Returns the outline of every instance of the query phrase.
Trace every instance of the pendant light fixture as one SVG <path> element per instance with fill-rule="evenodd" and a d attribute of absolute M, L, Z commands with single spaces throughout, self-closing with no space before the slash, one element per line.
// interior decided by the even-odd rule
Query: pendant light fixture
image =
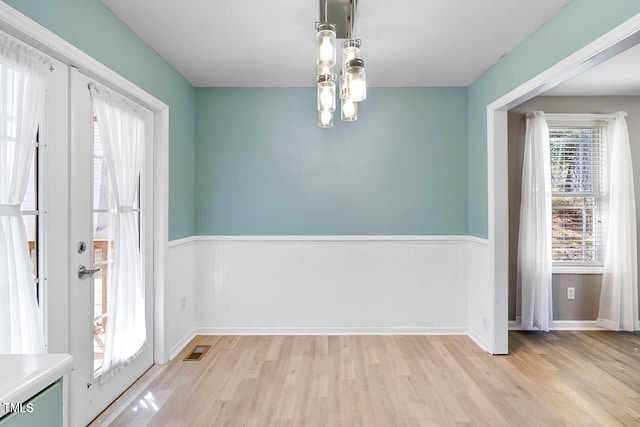
<path fill-rule="evenodd" d="M 316 23 L 317 41 L 316 52 L 318 71 L 317 80 L 317 95 L 318 125 L 323 128 L 333 127 L 333 113 L 336 107 L 336 75 L 332 69 L 336 64 L 336 38 L 346 38 L 342 45 L 342 60 L 340 65 L 339 94 L 341 110 L 341 120 L 349 122 L 357 120 L 358 102 L 366 100 L 366 80 L 364 62 L 360 57 L 360 49 L 361 41 L 355 38 L 355 28 L 356 0 L 348 0 L 348 5 L 345 9 L 344 0 L 320 0 L 320 9 L 321 21 Z M 342 17 L 345 24 L 342 32 L 338 36 L 336 25 L 329 22 L 328 16 L 334 16 Z"/>

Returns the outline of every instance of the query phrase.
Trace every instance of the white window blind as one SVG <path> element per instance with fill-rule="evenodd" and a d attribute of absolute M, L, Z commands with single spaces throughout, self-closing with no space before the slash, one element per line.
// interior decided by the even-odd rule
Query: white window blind
<path fill-rule="evenodd" d="M 554 264 L 567 265 L 586 265 L 603 266 L 606 241 L 608 194 L 608 182 L 607 141 L 609 133 L 609 125 L 606 121 L 600 122 L 589 121 L 567 125 L 554 125 L 551 120 L 549 124 L 550 140 L 552 200 L 552 218 L 553 222 L 552 235 L 552 255 Z"/>

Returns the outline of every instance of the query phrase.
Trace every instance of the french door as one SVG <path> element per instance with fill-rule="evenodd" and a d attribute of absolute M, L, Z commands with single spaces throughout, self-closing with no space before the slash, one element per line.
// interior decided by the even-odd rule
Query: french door
<path fill-rule="evenodd" d="M 153 364 L 153 274 L 152 169 L 144 166 L 152 164 L 152 114 L 142 110 L 144 143 L 141 174 L 135 176 L 134 204 L 116 203 L 124 190 L 115 183 L 122 181 L 121 175 L 113 176 L 115 168 L 108 162 L 117 163 L 107 152 L 105 126 L 112 126 L 108 117 L 101 117 L 97 112 L 88 87 L 96 82 L 74 68 L 70 69 L 70 136 L 70 265 L 71 279 L 70 300 L 70 345 L 75 361 L 71 379 L 71 425 L 86 425 L 142 375 Z M 136 337 L 121 333 L 108 333 L 117 315 L 122 327 L 122 294 L 123 286 L 129 286 L 121 271 L 131 268 L 136 267 L 134 276 L 141 276 L 140 288 L 135 293 L 135 305 L 130 306 L 129 312 L 135 312 L 137 326 L 140 320 L 137 314 L 144 310 L 142 331 L 144 344 Z M 137 349 L 126 363 L 118 363 L 114 369 L 104 351 L 129 345 L 132 340 Z M 124 316 L 126 322 L 132 321 L 130 334 L 134 334 L 135 326 L 131 317 Z M 113 127 L 112 132 L 117 135 L 124 129 Z M 132 262 L 137 256 L 142 260 L 137 264 Z M 123 216 L 128 216 L 128 220 L 123 222 Z"/>

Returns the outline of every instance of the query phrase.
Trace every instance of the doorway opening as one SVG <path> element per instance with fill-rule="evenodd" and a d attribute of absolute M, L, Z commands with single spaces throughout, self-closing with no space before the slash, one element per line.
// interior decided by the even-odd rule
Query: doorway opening
<path fill-rule="evenodd" d="M 490 349 L 492 354 L 508 354 L 509 304 L 509 234 L 508 143 L 508 111 L 597 65 L 606 61 L 640 43 L 640 16 L 635 16 L 583 48 L 487 106 L 488 197 L 489 284 L 493 289 L 493 305 L 491 314 L 493 319 L 493 338 Z"/>

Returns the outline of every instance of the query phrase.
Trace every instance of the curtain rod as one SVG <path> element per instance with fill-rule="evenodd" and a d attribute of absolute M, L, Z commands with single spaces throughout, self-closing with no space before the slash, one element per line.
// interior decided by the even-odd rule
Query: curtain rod
<path fill-rule="evenodd" d="M 593 119 L 614 119 L 616 114 L 617 113 L 598 113 L 594 114 L 588 113 L 579 113 L 575 114 L 567 113 L 544 113 L 544 117 L 551 119 L 577 120 L 590 118 Z M 525 114 L 527 118 L 533 117 L 533 112 Z"/>

